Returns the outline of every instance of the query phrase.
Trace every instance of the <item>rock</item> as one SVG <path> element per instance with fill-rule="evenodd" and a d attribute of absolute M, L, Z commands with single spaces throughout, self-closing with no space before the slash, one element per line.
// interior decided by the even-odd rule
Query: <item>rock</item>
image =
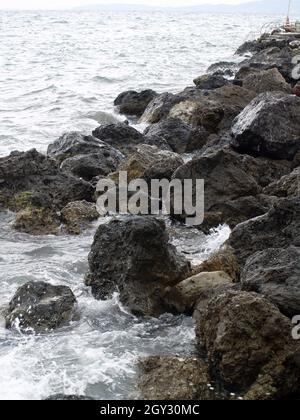
<path fill-rule="evenodd" d="M 48 156 L 52 157 L 61 162 L 65 160 L 79 155 L 83 155 L 100 154 L 102 160 L 109 159 L 114 160 L 116 155 L 117 157 L 120 153 L 107 144 L 92 136 L 88 135 L 84 135 L 78 132 L 69 132 L 64 134 L 58 139 L 54 142 L 49 145 L 47 152 Z"/>
<path fill-rule="evenodd" d="M 85 396 L 77 395 L 55 394 L 57 395 L 53 395 L 45 399 L 45 401 L 90 401 L 94 400 L 93 398 Z"/>
<path fill-rule="evenodd" d="M 300 196 L 300 167 L 299 167 L 289 174 L 284 176 L 277 181 L 275 181 L 268 185 L 264 190 L 264 194 L 280 197 L 295 197 Z"/>
<path fill-rule="evenodd" d="M 169 118 L 158 123 L 151 125 L 146 129 L 144 133 L 146 137 L 151 136 L 155 136 L 163 138 L 168 144 L 173 151 L 177 153 L 189 153 L 201 149 L 206 142 L 208 138 L 208 133 L 203 127 L 194 128 L 190 125 L 185 123 L 179 119 L 175 119 Z"/>
<path fill-rule="evenodd" d="M 299 54 L 299 49 L 292 49 L 288 47 L 282 48 L 275 47 L 271 47 L 263 50 L 259 52 L 249 59 L 245 60 L 240 66 L 246 66 L 260 70 L 268 70 L 273 68 L 277 68 L 287 82 L 288 83 L 293 83 L 292 71 L 295 66 L 293 58 Z"/>
<path fill-rule="evenodd" d="M 99 139 L 107 143 L 113 147 L 119 150 L 126 155 L 130 154 L 134 151 L 136 146 L 145 143 L 145 137 L 138 131 L 132 127 L 122 123 L 117 124 L 103 125 L 93 131 L 93 135 Z"/>
<path fill-rule="evenodd" d="M 112 147 L 110 152 L 105 152 L 104 150 L 98 153 L 94 153 L 85 155 L 78 155 L 64 160 L 61 166 L 61 170 L 64 172 L 70 173 L 77 177 L 82 178 L 87 181 L 90 181 L 94 178 L 98 176 L 105 176 L 111 173 L 116 171 L 121 163 L 124 159 L 123 155 Z"/>
<path fill-rule="evenodd" d="M 223 271 L 218 271 L 216 272 L 203 272 L 184 280 L 173 287 L 167 288 L 165 294 L 164 299 L 172 313 L 178 313 L 192 314 L 197 301 L 207 301 L 213 294 L 215 290 L 221 286 L 225 286 L 232 285 L 233 280 Z"/>
<path fill-rule="evenodd" d="M 206 311 L 202 312 L 196 328 L 196 332 L 200 348 L 207 352 L 208 360 L 211 368 L 227 389 L 245 394 L 245 399 L 249 399 L 255 390 L 257 399 L 270 399 L 283 398 L 299 391 L 299 383 L 300 365 L 297 359 L 297 345 L 291 335 L 292 325 L 289 319 L 282 315 L 276 307 L 263 297 L 257 294 L 237 291 L 229 291 L 212 299 L 208 304 Z"/>
<path fill-rule="evenodd" d="M 178 168 L 174 173 L 173 178 L 182 180 L 187 179 L 193 179 L 191 180 L 202 179 L 205 181 L 205 212 L 208 213 L 216 206 L 221 206 L 227 202 L 258 194 L 259 188 L 254 178 L 246 172 L 237 154 L 225 149 L 192 160 Z M 221 224 L 222 214 L 215 221 L 216 225 Z M 178 216 L 182 221 L 185 217 L 185 214 Z M 194 203 L 196 198 L 194 189 L 193 196 Z"/>
<path fill-rule="evenodd" d="M 99 214 L 94 203 L 89 203 L 85 201 L 78 201 L 70 203 L 65 207 L 61 211 L 62 220 L 68 233 L 71 234 L 80 234 L 85 229 L 89 226 L 89 223 L 99 218 Z"/>
<path fill-rule="evenodd" d="M 170 111 L 169 116 L 173 118 L 180 118 L 185 122 L 193 125 L 194 126 L 202 126 L 211 132 L 215 132 L 221 129 L 230 128 L 233 120 L 252 100 L 255 96 L 255 93 L 241 87 L 230 84 L 217 89 L 203 92 L 198 89 L 194 95 L 190 92 L 184 93 L 187 97 L 186 99 L 173 107 Z"/>
<path fill-rule="evenodd" d="M 149 216 L 128 216 L 112 220 L 108 224 L 102 225 L 97 230 L 89 257 L 89 265 L 90 271 L 86 278 L 86 284 L 92 288 L 93 295 L 98 299 L 110 298 L 117 289 L 120 294 L 120 300 L 125 305 L 136 315 L 158 316 L 166 311 L 162 300 L 162 292 L 168 286 L 173 286 L 190 275 L 190 264 L 179 254 L 173 246 L 168 243 L 169 239 L 164 222 Z"/>
<path fill-rule="evenodd" d="M 200 89 L 207 90 L 212 90 L 218 88 L 219 88 L 225 85 L 230 84 L 229 80 L 224 77 L 224 76 L 217 74 L 206 74 L 199 77 L 194 80 L 194 84 Z"/>
<path fill-rule="evenodd" d="M 122 93 L 115 99 L 114 104 L 118 109 L 121 114 L 137 116 L 141 116 L 144 112 L 148 105 L 154 98 L 158 96 L 158 94 L 152 90 L 145 90 L 141 92 L 131 91 L 127 91 Z"/>
<path fill-rule="evenodd" d="M 297 82 L 295 86 L 293 87 L 292 92 L 293 94 L 299 97 L 300 97 L 300 82 Z"/>
<path fill-rule="evenodd" d="M 245 222 L 239 225 L 233 230 L 229 239 L 228 243 L 234 250 L 239 263 L 243 266 L 248 258 L 255 253 L 263 250 L 267 248 L 286 248 L 290 246 L 300 246 L 300 196 L 294 198 L 282 199 L 276 202 L 267 214 Z"/>
<path fill-rule="evenodd" d="M 291 85 L 287 83 L 277 68 L 272 68 L 274 69 L 265 70 L 251 74 L 244 78 L 243 83 L 243 87 L 247 89 L 251 90 L 259 94 L 265 92 L 278 91 L 290 94 L 292 93 Z"/>
<path fill-rule="evenodd" d="M 277 248 L 278 249 L 271 248 L 258 252 L 248 258 L 242 273 L 241 279 L 243 290 L 256 292 L 262 294 L 276 305 L 282 313 L 291 318 L 296 315 L 300 315 L 300 248 L 296 247 L 289 247 L 285 249 Z"/>
<path fill-rule="evenodd" d="M 212 254 L 209 259 L 205 261 L 198 266 L 193 269 L 193 276 L 203 272 L 209 272 L 222 271 L 226 273 L 234 282 L 239 282 L 240 278 L 240 268 L 237 261 L 234 251 L 231 247 L 224 245 L 217 251 Z"/>
<path fill-rule="evenodd" d="M 0 200 L 3 207 L 15 211 L 36 208 L 50 209 L 54 211 L 58 211 L 70 202 L 80 200 L 93 201 L 94 189 L 89 183 L 62 172 L 59 168 L 58 163 L 54 160 L 39 153 L 34 149 L 27 152 L 12 152 L 8 157 L 0 158 L 0 178 L 4 181 L 1 183 L 0 196 Z"/>
<path fill-rule="evenodd" d="M 184 163 L 181 157 L 176 153 L 158 149 L 157 147 L 148 145 L 142 145 L 137 148 L 136 152 L 129 157 L 119 169 L 121 171 L 126 171 L 129 182 L 135 179 L 144 179 L 150 182 L 153 179 L 171 179 L 176 169 Z M 115 174 L 112 178 L 115 179 Z"/>
<path fill-rule="evenodd" d="M 139 361 L 138 391 L 140 399 L 151 400 L 171 401 L 210 400 L 223 399 L 221 395 L 218 396 L 212 385 L 207 366 L 204 361 L 193 357 L 184 358 L 165 356 L 153 356 Z"/>
<path fill-rule="evenodd" d="M 76 306 L 76 298 L 70 289 L 65 286 L 54 286 L 44 282 L 29 282 L 20 287 L 9 304 L 9 309 L 6 315 L 6 327 L 16 329 L 25 332 L 45 333 L 58 328 L 67 324 L 74 318 Z"/>
<path fill-rule="evenodd" d="M 150 102 L 145 110 L 145 111 L 140 120 L 141 123 L 147 123 L 152 124 L 157 123 L 168 116 L 170 110 L 174 105 L 182 100 L 180 96 L 169 93 L 164 93 L 159 95 Z"/>
<path fill-rule="evenodd" d="M 17 231 L 33 235 L 58 235 L 60 226 L 60 221 L 59 217 L 57 213 L 50 209 L 28 207 L 23 210 L 19 211 L 16 215 L 15 221 L 13 223 L 13 228 Z"/>
<path fill-rule="evenodd" d="M 300 148 L 300 99 L 295 96 L 281 93 L 263 93 L 251 102 L 241 113 L 236 120 L 232 130 L 232 134 L 233 138 L 231 143 L 234 148 L 240 152 L 279 159 L 287 159 L 292 160 Z"/>
<path fill-rule="evenodd" d="M 216 74 L 228 77 L 233 77 L 238 69 L 238 64 L 235 62 L 220 61 L 211 65 L 207 70 L 207 73 L 214 74 Z"/>

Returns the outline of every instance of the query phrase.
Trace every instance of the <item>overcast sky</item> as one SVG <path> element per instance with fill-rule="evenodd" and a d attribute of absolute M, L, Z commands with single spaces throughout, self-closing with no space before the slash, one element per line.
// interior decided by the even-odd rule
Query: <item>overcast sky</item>
<path fill-rule="evenodd" d="M 102 3 L 107 4 L 111 3 L 112 4 L 116 3 L 118 4 L 122 3 L 129 4 L 144 4 L 162 6 L 182 6 L 195 5 L 203 3 L 209 4 L 218 3 L 240 3 L 245 2 L 250 0 L 114 0 L 111 1 L 107 0 L 0 0 L 0 9 L 62 9 L 66 8 L 92 4 L 98 4 Z"/>

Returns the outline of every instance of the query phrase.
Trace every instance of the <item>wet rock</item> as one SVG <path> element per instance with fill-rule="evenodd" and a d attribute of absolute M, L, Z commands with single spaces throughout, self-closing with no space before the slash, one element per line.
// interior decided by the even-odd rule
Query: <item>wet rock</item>
<path fill-rule="evenodd" d="M 71 201 L 84 200 L 89 201 L 93 201 L 94 189 L 89 183 L 62 172 L 59 168 L 58 163 L 54 160 L 39 153 L 34 149 L 27 152 L 12 152 L 8 157 L 0 158 L 0 177 L 3 181 L 0 190 L 0 200 L 3 207 L 15 211 L 27 209 L 38 208 L 50 209 L 54 211 L 58 211 Z"/>
<path fill-rule="evenodd" d="M 148 105 L 154 98 L 158 96 L 156 92 L 152 90 L 145 90 L 141 92 L 131 91 L 127 91 L 122 93 L 115 99 L 114 104 L 118 109 L 121 114 L 137 116 L 141 116 L 144 112 Z"/>
<path fill-rule="evenodd" d="M 90 401 L 95 400 L 92 398 L 87 396 L 75 395 L 57 394 L 55 395 L 53 395 L 45 399 L 45 401 Z"/>
<path fill-rule="evenodd" d="M 66 159 L 79 155 L 102 154 L 102 159 L 112 157 L 119 152 L 116 151 L 107 144 L 92 136 L 88 135 L 84 135 L 78 132 L 69 132 L 64 134 L 58 139 L 54 142 L 49 145 L 47 152 L 48 156 L 52 157 L 61 162 L 62 162 Z"/>
<path fill-rule="evenodd" d="M 50 209 L 38 208 L 32 207 L 28 207 L 23 210 L 19 211 L 16 215 L 15 221 L 13 223 L 13 228 L 17 231 L 33 235 L 56 235 L 59 233 L 60 225 L 60 219 L 57 213 Z"/>
<path fill-rule="evenodd" d="M 165 356 L 155 356 L 140 360 L 138 367 L 139 367 L 138 387 L 139 398 L 147 400 L 173 400 L 177 401 L 200 400 L 211 400 L 222 399 L 214 389 L 209 375 L 207 366 L 204 361 L 194 358 L 184 358 Z"/>
<path fill-rule="evenodd" d="M 267 248 L 287 248 L 290 246 L 300 246 L 300 197 L 277 200 L 274 205 L 267 214 L 245 222 L 239 225 L 233 230 L 229 239 L 228 243 L 234 250 L 238 260 L 239 264 L 244 265 L 247 259 L 256 252 L 261 251 Z"/>
<path fill-rule="evenodd" d="M 243 79 L 243 87 L 247 89 L 252 90 L 259 94 L 265 92 L 278 91 L 290 94 L 292 93 L 291 85 L 287 83 L 277 68 L 272 68 L 274 69 L 265 70 L 258 72 L 253 73 L 249 75 Z"/>
<path fill-rule="evenodd" d="M 219 88 L 225 85 L 230 84 L 229 80 L 222 76 L 223 75 L 215 74 L 206 74 L 199 77 L 194 80 L 194 84 L 200 89 L 207 90 L 212 90 L 218 88 Z"/>
<path fill-rule="evenodd" d="M 214 207 L 218 206 L 218 213 L 220 213 L 220 209 L 225 203 L 245 197 L 259 194 L 259 188 L 254 178 L 248 174 L 241 163 L 238 155 L 228 150 L 221 150 L 214 153 L 194 159 L 178 168 L 174 173 L 173 178 L 182 180 L 187 179 L 203 179 L 205 183 L 205 213 L 211 212 L 215 213 Z M 222 213 L 213 221 L 212 225 L 219 225 L 222 221 Z M 196 193 L 194 187 L 193 194 L 193 200 L 196 201 Z M 177 217 L 184 221 L 185 214 Z"/>
<path fill-rule="evenodd" d="M 117 170 L 119 166 L 124 160 L 124 156 L 120 152 L 113 148 L 109 151 L 105 150 L 100 151 L 102 152 L 83 155 L 78 155 L 64 160 L 61 166 L 61 170 L 83 179 L 89 181 L 98 176 L 105 176 Z"/>
<path fill-rule="evenodd" d="M 215 293 L 216 289 L 220 290 L 220 286 L 225 286 L 232 285 L 233 281 L 229 276 L 229 275 L 222 271 L 218 271 L 216 272 L 203 272 L 184 280 L 173 287 L 166 289 L 164 299 L 172 313 L 178 313 L 192 314 L 197 301 L 206 301 Z M 221 288 L 223 292 L 227 288 Z"/>
<path fill-rule="evenodd" d="M 233 250 L 230 246 L 224 245 L 217 251 L 212 254 L 209 259 L 205 261 L 198 266 L 193 269 L 193 275 L 195 275 L 204 272 L 208 272 L 223 271 L 229 275 L 233 280 L 234 282 L 238 282 L 240 278 L 240 268 Z"/>
<path fill-rule="evenodd" d="M 174 152 L 181 153 L 189 153 L 201 149 L 206 142 L 208 138 L 208 133 L 203 127 L 194 128 L 190 125 L 178 119 L 169 118 L 158 123 L 151 125 L 146 129 L 144 133 L 146 137 L 151 136 L 155 136 L 163 138 L 168 143 L 170 147 Z"/>
<path fill-rule="evenodd" d="M 64 223 L 66 231 L 71 234 L 79 235 L 85 229 L 89 226 L 90 222 L 97 220 L 99 218 L 99 214 L 94 203 L 89 203 L 85 201 L 78 201 L 70 203 L 62 209 L 61 214 L 62 222 Z"/>
<path fill-rule="evenodd" d="M 126 155 L 134 151 L 136 146 L 145 143 L 145 137 L 138 131 L 132 127 L 122 123 L 117 124 L 103 125 L 93 131 L 93 135 L 99 139 L 107 143 L 113 147 L 119 150 Z"/>
<path fill-rule="evenodd" d="M 276 305 L 282 313 L 289 317 L 292 317 L 300 313 L 300 290 L 299 286 L 300 280 L 300 248 L 296 247 L 289 247 L 285 249 L 277 248 L 279 249 L 270 248 L 256 253 L 247 260 L 241 276 L 243 290 L 256 292 L 262 294 Z"/>
<path fill-rule="evenodd" d="M 233 77 L 235 74 L 238 68 L 238 64 L 234 62 L 221 61 L 211 65 L 207 70 L 207 73 L 209 73 L 221 75 L 228 77 Z"/>
<path fill-rule="evenodd" d="M 283 398 L 299 390 L 299 382 L 300 366 L 297 354 L 297 343 L 292 339 L 291 332 L 292 326 L 290 320 L 280 313 L 278 309 L 266 299 L 258 294 L 234 291 L 229 291 L 214 298 L 209 302 L 206 310 L 201 313 L 197 323 L 196 332 L 200 348 L 206 351 L 211 368 L 227 389 L 244 393 L 245 399 L 250 399 L 254 393 L 257 399 L 270 399 Z"/>
<path fill-rule="evenodd" d="M 176 284 L 190 275 L 190 265 L 183 256 L 177 253 L 176 249 L 168 243 L 169 239 L 164 222 L 149 216 L 128 216 L 113 220 L 107 224 L 99 227 L 95 236 L 89 258 L 90 271 L 86 278 L 86 284 L 92 288 L 93 295 L 98 299 L 110 298 L 117 289 L 120 294 L 121 302 L 125 305 L 135 314 L 140 315 L 157 316 L 166 311 L 162 299 L 162 293 L 165 288 Z"/>
<path fill-rule="evenodd" d="M 280 197 L 293 197 L 300 196 L 300 167 L 299 167 L 289 174 L 284 176 L 277 181 L 275 181 L 270 184 L 264 189 L 264 193 L 270 195 Z"/>
<path fill-rule="evenodd" d="M 184 163 L 183 162 L 182 158 L 176 153 L 158 149 L 157 147 L 148 145 L 142 145 L 137 148 L 136 152 L 129 157 L 119 169 L 121 171 L 127 171 L 128 182 L 137 179 L 144 179 L 148 181 L 152 179 L 168 179 L 170 180 L 175 170 Z M 115 180 L 115 175 L 119 175 L 114 173 L 113 178 Z"/>
<path fill-rule="evenodd" d="M 295 96 L 281 93 L 263 93 L 253 100 L 242 112 L 236 120 L 232 130 L 232 146 L 240 152 L 279 159 L 287 159 L 292 160 L 297 152 L 300 148 L 300 99 Z"/>
<path fill-rule="evenodd" d="M 54 286 L 44 282 L 29 282 L 20 287 L 9 304 L 9 309 L 6 315 L 6 327 L 17 329 L 23 332 L 29 332 L 44 333 L 58 328 L 67 324 L 74 318 L 76 306 L 76 298 L 70 289 L 65 286 Z"/>

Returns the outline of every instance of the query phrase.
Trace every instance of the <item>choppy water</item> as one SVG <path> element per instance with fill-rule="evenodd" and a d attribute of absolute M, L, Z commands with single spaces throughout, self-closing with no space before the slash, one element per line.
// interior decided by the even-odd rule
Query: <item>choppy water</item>
<path fill-rule="evenodd" d="M 35 147 L 44 152 L 49 143 L 67 130 L 80 130 L 89 132 L 101 122 L 121 117 L 114 114 L 112 103 L 117 94 L 127 89 L 151 88 L 160 91 L 177 91 L 192 83 L 193 78 L 205 71 L 206 67 L 215 61 L 233 58 L 232 54 L 251 32 L 258 33 L 263 24 L 273 19 L 265 16 L 232 16 L 167 13 L 94 13 L 40 12 L 0 13 L 0 157 L 15 149 L 24 150 Z M 158 354 L 186 354 L 194 352 L 194 333 L 191 319 L 166 315 L 157 320 L 136 319 L 119 306 L 117 296 L 106 302 L 96 302 L 82 283 L 87 267 L 87 257 L 96 226 L 79 237 L 33 237 L 15 232 L 9 227 L 13 216 L 8 213 L 0 213 L 0 307 L 8 303 L 18 286 L 29 280 L 42 280 L 70 286 L 78 298 L 81 320 L 68 327 L 48 335 L 26 337 L 4 329 L 3 322 L 0 323 L 0 399 L 40 399 L 59 392 L 86 394 L 99 399 L 110 398 L 127 398 L 134 390 L 135 361 L 140 356 Z M 195 230 L 170 227 L 171 241 L 194 263 L 201 261 L 228 238 L 229 228 L 223 227 L 207 237 Z"/>

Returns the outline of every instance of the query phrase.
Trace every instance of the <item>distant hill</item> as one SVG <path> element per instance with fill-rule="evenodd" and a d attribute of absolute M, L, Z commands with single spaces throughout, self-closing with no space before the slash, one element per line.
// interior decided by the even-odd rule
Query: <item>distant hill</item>
<path fill-rule="evenodd" d="M 213 13 L 259 13 L 286 14 L 288 5 L 288 0 L 258 0 L 235 5 L 227 5 L 221 3 L 217 5 L 205 4 L 197 6 L 183 7 L 157 7 L 135 4 L 109 4 L 89 5 L 77 8 L 75 9 L 77 10 L 122 11 L 144 11 L 167 10 L 182 10 L 194 12 Z M 292 8 L 291 13 L 300 14 L 300 0 L 294 0 L 292 3 Z"/>

